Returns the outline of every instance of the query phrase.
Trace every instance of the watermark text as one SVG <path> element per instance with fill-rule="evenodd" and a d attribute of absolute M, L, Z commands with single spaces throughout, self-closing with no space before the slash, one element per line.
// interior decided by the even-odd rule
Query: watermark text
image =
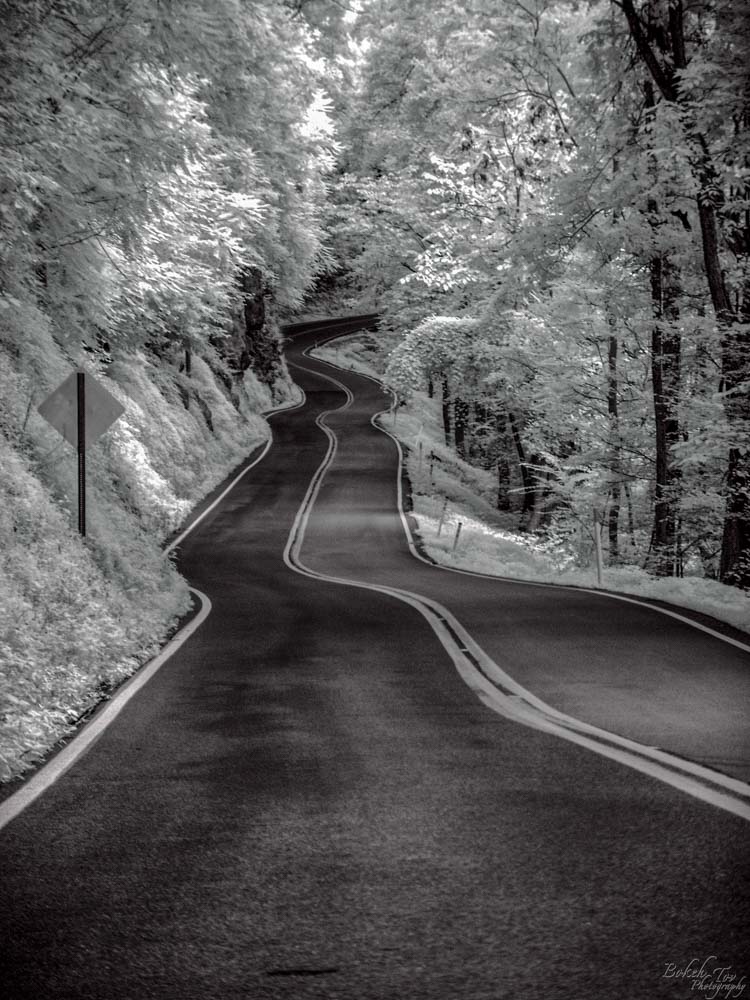
<path fill-rule="evenodd" d="M 738 973 L 729 965 L 722 965 L 717 956 L 711 955 L 703 960 L 696 958 L 690 960 L 687 964 L 667 963 L 662 978 L 690 982 L 691 993 L 703 1000 L 724 1000 L 742 997 L 746 990 L 747 977 Z"/>

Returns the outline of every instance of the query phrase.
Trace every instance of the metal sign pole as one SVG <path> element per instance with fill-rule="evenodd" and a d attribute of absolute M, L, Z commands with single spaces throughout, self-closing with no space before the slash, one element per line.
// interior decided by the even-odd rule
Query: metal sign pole
<path fill-rule="evenodd" d="M 81 536 L 86 536 L 86 450 L 88 441 L 92 443 L 116 420 L 125 412 L 124 406 L 96 379 L 82 371 L 72 371 L 38 407 L 38 413 L 76 450 L 78 470 L 78 528 Z"/>
<path fill-rule="evenodd" d="M 86 419 L 85 406 L 85 373 L 78 371 L 77 376 L 77 444 L 78 466 L 78 525 L 81 536 L 86 536 L 86 490 L 85 467 L 85 440 L 86 428 L 85 423 Z"/>

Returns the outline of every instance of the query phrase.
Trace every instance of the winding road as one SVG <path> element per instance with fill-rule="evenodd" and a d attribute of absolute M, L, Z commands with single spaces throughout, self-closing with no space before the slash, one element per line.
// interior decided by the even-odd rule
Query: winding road
<path fill-rule="evenodd" d="M 402 500 L 403 472 L 398 445 L 371 421 L 390 401 L 378 384 L 308 357 L 308 348 L 357 322 L 290 327 L 287 356 L 305 403 L 272 416 L 273 446 L 217 500 L 207 504 L 179 543 L 179 565 L 210 613 L 133 695 L 78 759 L 16 816 L 1 812 L 0 995 L 11 1000 L 308 1000 L 636 1000 L 666 997 L 735 996 L 750 970 L 750 859 L 748 818 L 750 655 L 740 635 L 713 635 L 712 624 L 600 594 L 504 581 L 434 568 L 419 553 Z"/>

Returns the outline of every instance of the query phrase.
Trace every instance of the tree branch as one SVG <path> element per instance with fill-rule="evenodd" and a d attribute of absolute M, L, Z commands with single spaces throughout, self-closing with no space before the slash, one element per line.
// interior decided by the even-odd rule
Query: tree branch
<path fill-rule="evenodd" d="M 677 91 L 672 81 L 660 63 L 649 43 L 643 26 L 631 0 L 613 0 L 623 11 L 628 22 L 631 34 L 639 52 L 657 86 L 665 99 L 673 104 L 677 99 Z"/>

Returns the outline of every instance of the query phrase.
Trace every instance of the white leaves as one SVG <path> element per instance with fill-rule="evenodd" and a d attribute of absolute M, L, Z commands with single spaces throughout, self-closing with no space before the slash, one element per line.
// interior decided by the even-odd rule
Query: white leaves
<path fill-rule="evenodd" d="M 14 50 L 9 47 L 10 34 L 0 41 L 0 82 L 7 83 L 6 114 L 0 114 L 0 215 L 4 231 L 4 268 L 7 290 L 36 299 L 41 274 L 45 283 L 45 303 L 58 329 L 67 327 L 73 341 L 90 339 L 114 323 L 116 337 L 141 342 L 182 314 L 194 316 L 193 333 L 204 323 L 205 335 L 228 319 L 236 274 L 250 262 L 277 279 L 288 299 L 299 297 L 325 262 L 321 216 L 326 193 L 324 179 L 335 151 L 330 102 L 320 85 L 321 66 L 312 54 L 312 39 L 302 24 L 292 26 L 282 6 L 237 5 L 233 0 L 219 0 L 208 10 L 199 1 L 182 4 L 179 12 L 139 0 L 103 15 L 95 0 L 82 0 L 61 16 L 59 10 L 15 35 Z M 103 314 L 102 303 L 109 303 L 110 317 Z"/>

